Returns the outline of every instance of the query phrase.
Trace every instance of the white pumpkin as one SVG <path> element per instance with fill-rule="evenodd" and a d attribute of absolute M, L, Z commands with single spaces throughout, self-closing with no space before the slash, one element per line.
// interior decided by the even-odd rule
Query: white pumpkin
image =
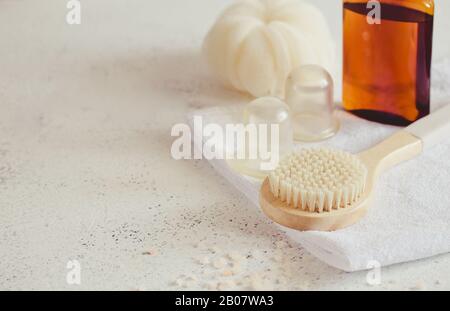
<path fill-rule="evenodd" d="M 283 97 L 286 78 L 293 69 L 304 64 L 315 64 L 320 65 L 329 71 L 333 76 L 335 71 L 335 48 L 326 20 L 321 12 L 311 4 L 298 0 L 244 0 L 236 3 L 225 10 L 215 23 L 205 39 L 203 49 L 208 62 L 213 71 L 227 84 L 241 91 L 247 92 L 256 97 L 271 95 Z"/>

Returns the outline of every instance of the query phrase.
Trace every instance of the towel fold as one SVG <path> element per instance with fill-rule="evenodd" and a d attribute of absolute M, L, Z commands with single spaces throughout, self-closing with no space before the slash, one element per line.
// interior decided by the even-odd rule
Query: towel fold
<path fill-rule="evenodd" d="M 334 232 L 301 232 L 278 226 L 290 237 L 319 259 L 330 265 L 345 271 L 354 271 L 368 269 L 373 262 L 378 262 L 381 266 L 410 261 L 445 253 L 450 251 L 450 132 L 449 138 L 439 145 L 412 160 L 395 167 L 381 176 L 377 183 L 372 203 L 366 216 L 353 226 Z M 337 112 L 342 125 L 341 129 L 337 135 L 322 143 L 297 145 L 296 148 L 316 146 L 326 146 L 340 149 L 354 153 L 367 149 L 386 138 L 400 128 L 367 121 L 342 111 Z M 211 165 L 240 191 L 244 193 L 257 208 L 260 185 L 260 181 L 240 174 L 232 170 L 225 160 L 210 160 Z M 444 60 L 433 67 L 433 111 L 446 102 L 442 99 L 447 98 L 450 105 L 450 60 Z M 231 106 L 202 109 L 191 112 L 188 117 L 189 121 L 193 121 L 194 116 L 201 116 L 204 124 L 212 123 L 221 125 L 240 122 L 239 116 L 242 106 Z"/>

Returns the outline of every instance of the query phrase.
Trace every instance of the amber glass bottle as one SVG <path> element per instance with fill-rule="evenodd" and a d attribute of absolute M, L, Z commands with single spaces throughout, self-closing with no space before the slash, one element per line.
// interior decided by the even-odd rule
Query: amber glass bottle
<path fill-rule="evenodd" d="M 398 125 L 407 125 L 430 113 L 430 75 L 433 27 L 434 4 L 433 0 L 383 0 L 375 1 L 353 0 L 344 0 L 344 19 L 343 102 L 344 108 L 361 117 L 383 123 Z M 376 16 L 377 4 L 380 14 Z"/>

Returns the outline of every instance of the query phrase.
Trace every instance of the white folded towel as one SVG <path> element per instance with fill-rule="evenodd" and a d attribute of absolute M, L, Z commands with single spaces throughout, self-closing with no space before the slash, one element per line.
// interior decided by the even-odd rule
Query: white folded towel
<path fill-rule="evenodd" d="M 367 215 L 355 225 L 335 232 L 300 232 L 279 226 L 290 237 L 319 259 L 334 267 L 347 271 L 370 269 L 375 261 L 382 266 L 425 258 L 450 251 L 450 132 L 448 140 L 432 149 L 425 152 L 417 158 L 398 166 L 381 176 L 375 189 L 374 199 Z M 329 146 L 355 153 L 369 148 L 401 128 L 374 123 L 358 118 L 343 111 L 338 111 L 342 127 L 338 134 L 331 139 L 317 145 Z M 250 199 L 256 205 L 251 208 L 257 208 L 260 182 L 233 171 L 224 160 L 210 160 L 211 165 Z M 240 122 L 239 117 L 242 106 L 233 105 L 226 107 L 219 107 L 196 110 L 189 114 L 188 118 L 191 123 L 194 116 L 202 116 L 204 124 L 212 123 L 221 124 Z M 434 66 L 432 94 L 436 100 L 431 108 L 435 109 L 446 102 L 441 100 L 447 96 L 450 105 L 450 61 L 446 60 Z M 298 148 L 311 147 L 311 144 L 301 144 Z"/>

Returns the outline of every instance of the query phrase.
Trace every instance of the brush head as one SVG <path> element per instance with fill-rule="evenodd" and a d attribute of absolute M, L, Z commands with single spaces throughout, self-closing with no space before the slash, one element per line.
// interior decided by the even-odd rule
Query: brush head
<path fill-rule="evenodd" d="M 271 173 L 269 177 L 270 189 L 274 197 L 280 200 L 290 207 L 313 213 L 331 212 L 342 208 L 346 208 L 360 198 L 364 191 L 367 174 L 367 169 L 357 156 L 342 151 L 320 148 L 322 149 L 305 149 L 297 153 L 292 154 L 281 161 L 277 169 Z"/>

